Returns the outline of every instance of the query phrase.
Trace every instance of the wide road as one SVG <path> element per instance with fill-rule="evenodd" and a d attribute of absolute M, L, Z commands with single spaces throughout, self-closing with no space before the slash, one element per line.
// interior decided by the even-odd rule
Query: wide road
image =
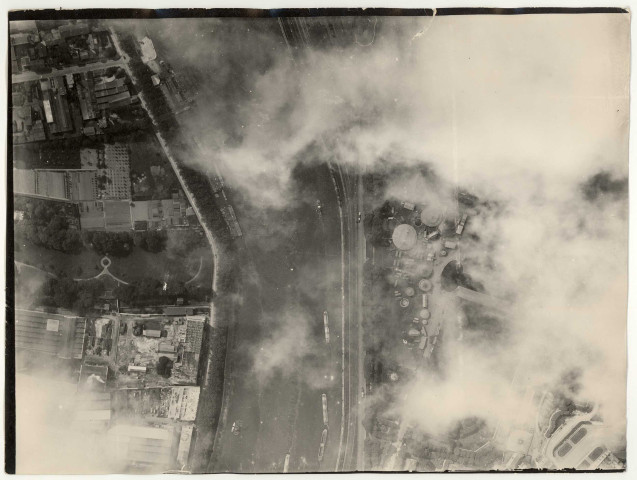
<path fill-rule="evenodd" d="M 85 72 L 117 66 L 125 67 L 125 61 L 121 59 L 119 60 L 108 60 L 95 62 L 82 66 L 71 66 L 61 69 L 54 69 L 48 73 L 40 74 L 35 72 L 29 71 L 16 74 L 12 74 L 12 83 L 14 84 L 33 81 L 37 81 L 48 78 L 60 76 L 68 74 L 73 74 Z"/>

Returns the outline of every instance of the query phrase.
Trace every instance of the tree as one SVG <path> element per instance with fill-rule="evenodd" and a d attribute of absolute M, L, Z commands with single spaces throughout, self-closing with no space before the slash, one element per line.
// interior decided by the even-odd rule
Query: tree
<path fill-rule="evenodd" d="M 131 253 L 133 246 L 133 239 L 130 233 L 126 232 L 93 232 L 90 237 L 92 246 L 94 250 L 102 255 L 110 255 L 116 257 L 123 257 L 127 256 Z"/>
<path fill-rule="evenodd" d="M 173 362 L 167 357 L 164 356 L 160 357 L 156 368 L 158 374 L 165 378 L 170 377 L 173 365 Z"/>
<path fill-rule="evenodd" d="M 157 253 L 164 250 L 166 242 L 166 232 L 162 231 L 147 231 L 145 238 L 145 250 L 146 250 L 152 253 Z"/>

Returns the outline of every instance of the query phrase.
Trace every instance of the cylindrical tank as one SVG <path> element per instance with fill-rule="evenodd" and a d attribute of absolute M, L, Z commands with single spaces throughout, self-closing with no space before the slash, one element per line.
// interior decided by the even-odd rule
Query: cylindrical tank
<path fill-rule="evenodd" d="M 417 233 L 413 226 L 406 224 L 401 224 L 395 228 L 392 234 L 392 240 L 395 246 L 399 249 L 405 251 L 410 250 L 416 245 L 417 239 Z"/>
<path fill-rule="evenodd" d="M 432 288 L 432 282 L 426 279 L 421 279 L 419 282 L 418 286 L 421 291 L 426 292 L 430 291 Z"/>
<path fill-rule="evenodd" d="M 432 265 L 431 265 L 429 261 L 428 263 L 422 263 L 420 266 L 420 275 L 424 278 L 430 278 L 432 275 L 434 270 Z"/>
<path fill-rule="evenodd" d="M 421 220 L 424 225 L 431 228 L 436 227 L 441 224 L 444 218 L 444 215 L 441 207 L 437 205 L 429 205 L 423 209 L 421 213 Z"/>

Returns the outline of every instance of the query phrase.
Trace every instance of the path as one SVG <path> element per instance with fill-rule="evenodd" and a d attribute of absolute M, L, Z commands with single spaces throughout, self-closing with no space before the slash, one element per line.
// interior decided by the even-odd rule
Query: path
<path fill-rule="evenodd" d="M 129 285 L 129 283 L 113 275 L 108 269 L 112 263 L 110 259 L 106 256 L 100 260 L 100 264 L 103 268 L 101 272 L 94 276 L 89 278 L 75 278 L 74 281 L 87 281 L 97 279 L 103 276 L 108 276 L 115 280 L 118 284 L 122 284 Z"/>
<path fill-rule="evenodd" d="M 39 268 L 32 265 L 26 264 L 25 263 L 14 260 L 14 264 L 18 267 L 18 272 L 21 272 L 21 269 L 24 267 L 30 268 L 38 271 L 44 274 L 53 278 L 58 278 L 57 275 Z"/>
<path fill-rule="evenodd" d="M 197 278 L 200 274 L 202 270 L 203 262 L 203 257 L 200 257 L 200 260 L 198 269 L 194 276 L 183 284 L 186 285 L 187 285 L 197 279 Z"/>

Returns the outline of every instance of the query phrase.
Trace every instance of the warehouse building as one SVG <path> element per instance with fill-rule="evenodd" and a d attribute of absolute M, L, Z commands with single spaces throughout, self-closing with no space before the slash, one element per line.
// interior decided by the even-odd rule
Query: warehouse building
<path fill-rule="evenodd" d="M 64 359 L 82 359 L 84 351 L 84 337 L 86 329 L 86 318 L 54 314 L 43 312 L 17 309 L 15 315 L 15 350 L 23 350 Z"/>
<path fill-rule="evenodd" d="M 33 195 L 59 200 L 80 201 L 88 201 L 97 199 L 97 179 L 95 170 L 71 169 L 38 169 L 32 170 L 14 169 L 14 192 L 18 194 Z"/>

